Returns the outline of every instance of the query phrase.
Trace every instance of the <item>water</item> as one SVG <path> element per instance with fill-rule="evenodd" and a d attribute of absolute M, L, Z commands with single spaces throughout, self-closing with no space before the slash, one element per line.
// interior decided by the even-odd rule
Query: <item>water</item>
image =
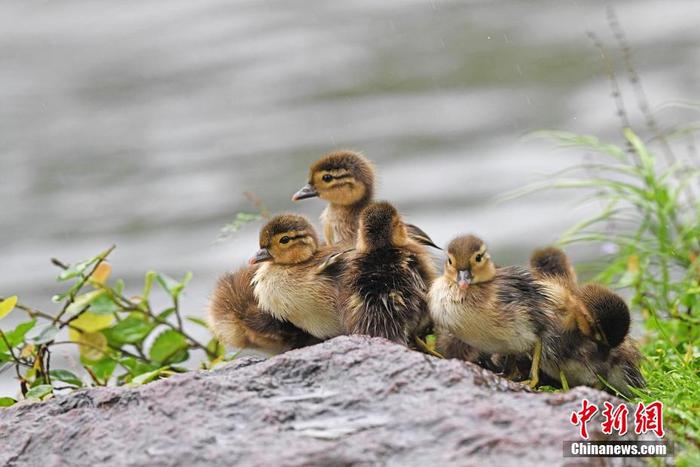
<path fill-rule="evenodd" d="M 524 262 L 531 248 L 552 241 L 587 211 L 575 207 L 573 195 L 546 194 L 500 204 L 493 197 L 533 181 L 536 176 L 579 161 L 580 155 L 553 153 L 548 144 L 521 139 L 531 130 L 552 128 L 614 136 L 617 121 L 598 53 L 584 33 L 595 30 L 614 48 L 606 23 L 604 2 L 476 2 L 410 1 L 357 2 L 215 1 L 34 2 L 5 0 L 0 6 L 0 295 L 18 294 L 23 302 L 53 312 L 49 297 L 59 290 L 49 258 L 55 256 L 69 262 L 89 257 L 112 243 L 119 245 L 112 258 L 115 274 L 137 290 L 143 272 L 153 268 L 178 277 L 190 270 L 195 274 L 183 306 L 192 314 L 201 314 L 216 276 L 242 262 L 256 250 L 257 225 L 249 226 L 229 242 L 215 243 L 218 231 L 237 211 L 251 209 L 241 193 L 248 190 L 259 194 L 273 211 L 296 210 L 317 218 L 323 204 L 316 200 L 293 204 L 288 198 L 305 182 L 307 166 L 329 149 L 348 147 L 364 151 L 380 169 L 379 197 L 394 201 L 409 220 L 421 226 L 441 245 L 460 231 L 474 231 L 488 240 L 497 262 Z M 651 99 L 656 102 L 700 96 L 700 2 L 627 1 L 615 3 Z"/>

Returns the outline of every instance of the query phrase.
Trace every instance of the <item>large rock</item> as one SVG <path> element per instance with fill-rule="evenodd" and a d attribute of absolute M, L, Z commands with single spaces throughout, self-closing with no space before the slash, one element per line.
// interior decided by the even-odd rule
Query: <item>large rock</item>
<path fill-rule="evenodd" d="M 20 405 L 0 411 L 0 464 L 5 465 L 273 465 L 330 465 L 335 466 L 381 464 L 402 466 L 473 465 L 528 465 L 563 464 L 562 441 L 578 439 L 577 429 L 568 422 L 571 411 L 579 410 L 582 397 L 600 405 L 612 396 L 589 388 L 577 388 L 565 394 L 534 393 L 476 366 L 455 360 L 440 360 L 381 340 L 355 336 L 342 337 L 266 360 L 246 357 L 213 372 L 193 372 L 139 387 L 106 388 L 83 390 L 42 403 Z M 599 436 L 599 423 L 589 423 L 593 438 Z M 600 465 L 604 459 L 575 459 Z"/>

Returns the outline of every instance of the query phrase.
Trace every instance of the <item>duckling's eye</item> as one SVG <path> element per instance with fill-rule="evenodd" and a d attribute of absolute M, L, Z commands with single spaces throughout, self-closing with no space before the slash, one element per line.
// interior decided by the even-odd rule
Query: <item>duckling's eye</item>
<path fill-rule="evenodd" d="M 452 265 L 452 261 L 451 258 L 448 257 L 448 264 L 451 265 Z"/>
<path fill-rule="evenodd" d="M 483 255 L 479 254 L 475 257 L 476 262 L 481 262 L 482 258 L 482 256 Z"/>
<path fill-rule="evenodd" d="M 281 244 L 285 244 L 289 243 L 290 239 L 288 236 L 284 236 L 279 240 Z"/>
<path fill-rule="evenodd" d="M 326 175 L 323 175 L 322 179 L 325 183 L 329 183 L 333 180 L 333 176 L 329 174 L 324 174 Z"/>

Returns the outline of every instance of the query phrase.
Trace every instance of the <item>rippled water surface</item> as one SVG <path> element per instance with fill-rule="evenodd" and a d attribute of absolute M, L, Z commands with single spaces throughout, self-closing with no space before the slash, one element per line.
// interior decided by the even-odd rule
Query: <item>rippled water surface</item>
<path fill-rule="evenodd" d="M 459 231 L 475 231 L 489 241 L 494 257 L 502 263 L 524 261 L 532 247 L 552 241 L 583 215 L 571 195 L 545 194 L 499 204 L 493 198 L 579 160 L 582 155 L 553 152 L 548 144 L 521 139 L 533 129 L 554 128 L 616 137 L 617 118 L 598 52 L 585 35 L 595 30 L 613 50 L 603 1 L 468 2 L 418 1 L 201 1 L 36 2 L 5 0 L 0 6 L 0 295 L 18 294 L 29 305 L 52 310 L 49 297 L 58 290 L 49 258 L 55 255 L 69 262 L 84 258 L 115 242 L 119 246 L 113 257 L 115 273 L 136 288 L 143 272 L 154 268 L 180 277 L 186 270 L 195 273 L 184 305 L 194 314 L 201 313 L 216 276 L 246 259 L 256 248 L 257 223 L 246 228 L 230 241 L 215 243 L 219 229 L 238 211 L 251 209 L 241 193 L 252 190 L 274 210 L 299 210 L 316 218 L 323 205 L 316 200 L 293 205 L 289 196 L 305 182 L 308 165 L 329 149 L 347 147 L 361 150 L 378 164 L 380 179 L 379 196 L 394 201 L 410 221 L 420 225 L 441 245 Z M 657 103 L 700 96 L 700 2 L 622 1 L 614 2 L 651 100 Z"/>

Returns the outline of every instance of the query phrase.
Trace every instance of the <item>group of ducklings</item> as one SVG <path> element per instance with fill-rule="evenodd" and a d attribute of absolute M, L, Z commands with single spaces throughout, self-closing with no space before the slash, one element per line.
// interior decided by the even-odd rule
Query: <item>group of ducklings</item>
<path fill-rule="evenodd" d="M 544 383 L 565 387 L 580 385 L 610 388 L 629 395 L 629 387 L 642 387 L 645 382 L 639 370 L 640 354 L 629 335 L 630 315 L 625 300 L 599 284 L 579 285 L 572 265 L 563 251 L 551 247 L 533 252 L 529 268 L 517 266 L 497 267 L 492 261 L 485 243 L 474 235 L 459 235 L 447 245 L 443 274 L 439 277 L 428 247 L 440 250 L 423 230 L 403 221 L 397 209 L 387 202 L 374 201 L 375 168 L 363 155 L 348 150 L 329 153 L 311 166 L 308 183 L 291 197 L 294 201 L 317 197 L 329 203 L 321 215 L 325 243 L 321 242 L 309 220 L 293 213 L 274 216 L 260 231 L 258 248 L 249 265 L 220 277 L 212 296 L 208 315 L 211 328 L 220 341 L 236 348 L 252 348 L 275 354 L 345 334 L 361 334 L 384 338 L 425 352 L 470 361 L 534 386 Z M 438 334 L 435 349 L 423 340 L 428 333 Z"/>

